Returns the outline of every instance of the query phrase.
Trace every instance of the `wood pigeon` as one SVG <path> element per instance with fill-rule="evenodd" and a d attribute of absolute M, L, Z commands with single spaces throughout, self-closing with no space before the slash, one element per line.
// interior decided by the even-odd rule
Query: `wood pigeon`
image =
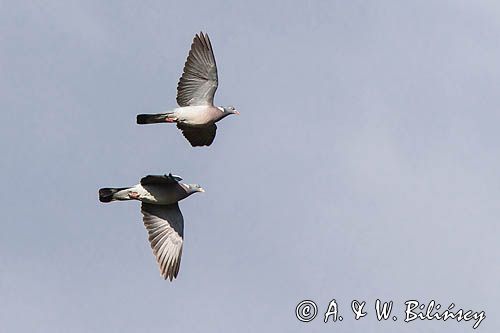
<path fill-rule="evenodd" d="M 171 281 L 178 276 L 182 252 L 184 219 L 179 208 L 178 202 L 196 192 L 204 192 L 203 188 L 196 184 L 185 184 L 180 182 L 182 179 L 178 176 L 169 174 L 167 175 L 149 175 L 141 179 L 140 183 L 132 187 L 112 188 L 103 188 L 99 189 L 99 201 L 106 203 L 114 201 L 134 200 L 138 200 L 142 202 L 141 211 L 143 215 L 143 221 L 149 235 L 149 241 L 152 249 L 157 261 L 162 277 Z"/>
<path fill-rule="evenodd" d="M 200 32 L 200 34 L 195 35 L 183 72 L 178 84 L 177 91 L 177 102 L 180 107 L 174 109 L 166 113 L 154 114 L 143 114 L 137 115 L 137 124 L 168 123 L 175 123 L 192 146 L 210 146 L 215 138 L 217 128 L 215 123 L 229 115 L 240 113 L 232 106 L 222 107 L 218 106 L 214 106 L 213 102 L 215 93 L 218 86 L 218 79 L 217 68 L 210 39 L 207 34 Z"/>

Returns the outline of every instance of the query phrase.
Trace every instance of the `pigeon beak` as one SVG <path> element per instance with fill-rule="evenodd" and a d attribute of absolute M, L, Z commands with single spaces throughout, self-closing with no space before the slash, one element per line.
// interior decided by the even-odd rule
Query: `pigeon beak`
<path fill-rule="evenodd" d="M 237 115 L 240 115 L 240 112 L 236 110 L 234 110 L 233 113 Z"/>
<path fill-rule="evenodd" d="M 205 190 L 204 189 L 200 187 L 198 190 L 199 192 L 203 192 L 204 194 Z"/>

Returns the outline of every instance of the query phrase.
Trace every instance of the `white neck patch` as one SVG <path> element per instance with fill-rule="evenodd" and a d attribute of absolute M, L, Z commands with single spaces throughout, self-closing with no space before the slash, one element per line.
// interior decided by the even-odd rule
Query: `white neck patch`
<path fill-rule="evenodd" d="M 224 109 L 221 107 L 217 107 L 217 109 L 218 109 L 222 112 L 224 112 Z"/>

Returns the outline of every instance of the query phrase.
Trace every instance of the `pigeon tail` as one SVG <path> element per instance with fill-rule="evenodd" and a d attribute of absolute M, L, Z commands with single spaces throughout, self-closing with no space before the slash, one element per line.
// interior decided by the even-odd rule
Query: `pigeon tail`
<path fill-rule="evenodd" d="M 141 114 L 137 115 L 137 124 L 152 124 L 156 123 L 173 122 L 175 121 L 175 117 L 173 112 L 168 112 L 170 113 L 152 114 Z"/>
<path fill-rule="evenodd" d="M 99 190 L 99 200 L 104 203 L 107 203 L 116 200 L 125 200 L 122 198 L 115 198 L 114 196 L 118 191 L 129 189 L 127 188 L 102 188 L 100 189 Z"/>

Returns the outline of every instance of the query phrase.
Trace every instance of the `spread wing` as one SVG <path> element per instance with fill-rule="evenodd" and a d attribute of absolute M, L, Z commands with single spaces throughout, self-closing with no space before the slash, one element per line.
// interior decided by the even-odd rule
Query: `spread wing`
<path fill-rule="evenodd" d="M 143 221 L 149 235 L 150 244 L 157 261 L 162 277 L 170 279 L 176 278 L 178 274 L 181 260 L 183 240 L 183 217 L 177 203 L 169 205 L 159 205 L 142 203 L 141 211 L 143 214 Z"/>
<path fill-rule="evenodd" d="M 149 175 L 142 178 L 140 182 L 143 186 L 149 185 L 153 185 L 158 184 L 163 185 L 174 184 L 182 180 L 182 178 L 176 175 L 172 175 L 170 172 L 167 176 L 167 174 L 163 175 Z"/>
<path fill-rule="evenodd" d="M 200 146 L 210 146 L 214 140 L 216 133 L 217 126 L 214 124 L 208 126 L 202 127 L 194 127 L 184 126 L 178 123 L 177 126 L 180 130 L 181 129 L 184 136 L 190 143 L 193 147 Z"/>
<path fill-rule="evenodd" d="M 212 47 L 208 35 L 201 32 L 194 37 L 189 54 L 184 67 L 183 73 L 179 81 L 177 89 L 177 101 L 180 107 L 198 105 L 213 105 L 213 100 L 218 84 L 218 80 L 217 69 Z"/>

